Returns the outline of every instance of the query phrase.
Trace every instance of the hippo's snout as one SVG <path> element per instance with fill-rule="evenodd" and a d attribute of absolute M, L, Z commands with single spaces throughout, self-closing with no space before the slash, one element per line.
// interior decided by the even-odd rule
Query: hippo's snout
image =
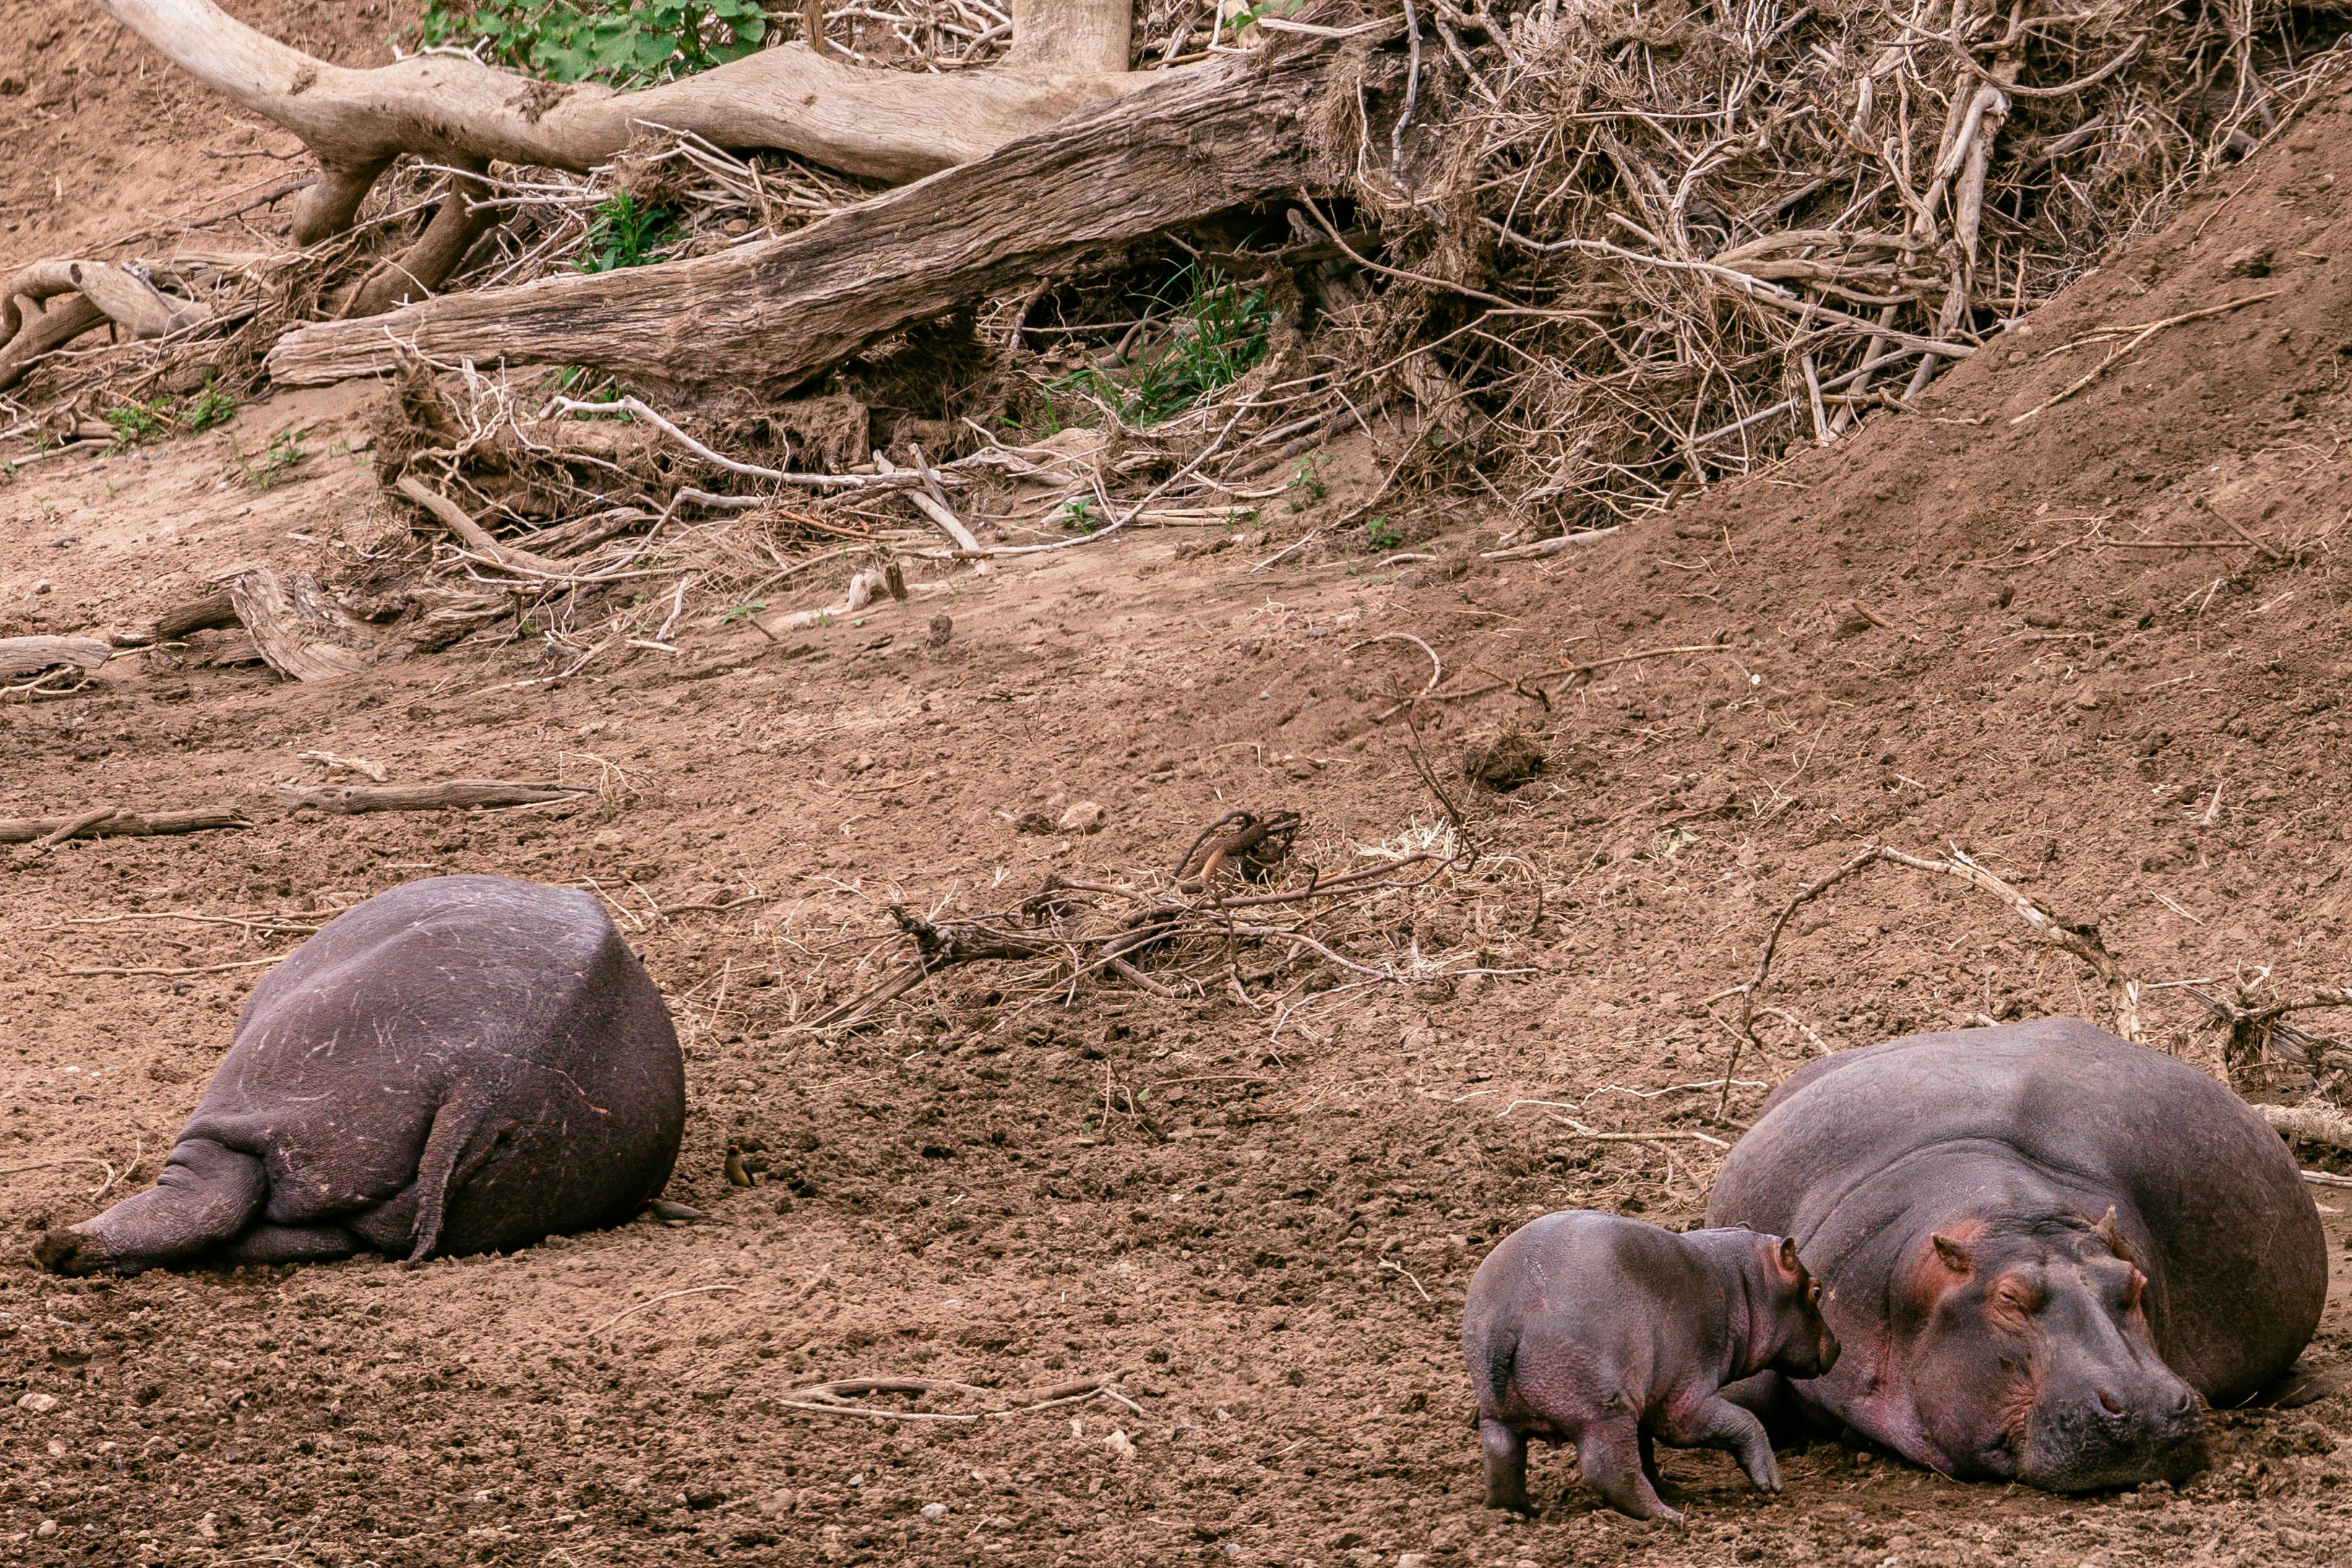
<path fill-rule="evenodd" d="M 2203 1404 L 2186 1384 L 2168 1374 L 2131 1383 L 2111 1380 L 2053 1394 L 2038 1403 L 2030 1417 L 2018 1450 L 2018 1480 L 2052 1491 L 2082 1491 L 2155 1480 L 2181 1481 L 2210 1463 Z"/>

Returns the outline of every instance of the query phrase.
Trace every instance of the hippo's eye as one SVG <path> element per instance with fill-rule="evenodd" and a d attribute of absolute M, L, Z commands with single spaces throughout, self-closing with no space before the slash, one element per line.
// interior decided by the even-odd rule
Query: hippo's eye
<path fill-rule="evenodd" d="M 2024 1284 L 2014 1280 L 2004 1280 L 1994 1288 L 1993 1298 L 1998 1305 L 2010 1310 L 2023 1314 L 2033 1312 L 2040 1304 L 2035 1292 Z"/>
<path fill-rule="evenodd" d="M 1806 1299 L 1809 1304 L 1818 1306 L 1822 1297 L 1822 1287 L 1818 1279 L 1809 1281 L 1806 1291 Z"/>

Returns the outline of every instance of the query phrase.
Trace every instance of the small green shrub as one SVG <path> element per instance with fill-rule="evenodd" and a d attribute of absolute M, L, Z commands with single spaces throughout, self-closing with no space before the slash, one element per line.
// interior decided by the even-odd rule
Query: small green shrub
<path fill-rule="evenodd" d="M 1301 463 L 1286 487 L 1295 493 L 1288 504 L 1288 510 L 1296 513 L 1326 498 L 1328 493 L 1328 486 L 1322 475 L 1322 470 L 1328 460 L 1322 454 L 1309 456 Z"/>
<path fill-rule="evenodd" d="M 419 24 L 418 37 L 425 47 L 482 45 L 484 58 L 550 80 L 567 83 L 592 79 L 625 89 L 668 79 L 743 57 L 756 49 L 768 33 L 768 21 L 760 0 L 432 0 Z"/>
<path fill-rule="evenodd" d="M 280 433 L 257 462 L 248 461 L 239 453 L 236 460 L 247 485 L 257 490 L 266 490 L 287 479 L 294 471 L 307 462 L 310 455 L 299 443 L 299 431 L 290 429 Z"/>
<path fill-rule="evenodd" d="M 1065 408 L 1051 396 L 1055 392 L 1076 393 L 1110 407 L 1128 425 L 1145 426 L 1171 418 L 1247 374 L 1267 353 L 1273 313 L 1264 289 L 1244 288 L 1217 272 L 1188 266 L 1147 305 L 1154 312 L 1177 300 L 1162 334 L 1148 339 L 1127 363 L 1108 368 L 1089 367 L 1047 384 L 1050 417 L 1063 424 L 1086 423 L 1085 414 Z"/>
<path fill-rule="evenodd" d="M 1393 551 L 1404 542 L 1403 532 L 1385 515 L 1378 515 L 1370 520 L 1366 526 L 1365 534 L 1366 549 L 1370 552 Z"/>
<path fill-rule="evenodd" d="M 208 380 L 201 392 L 189 401 L 182 416 L 182 421 L 190 431 L 200 432 L 226 422 L 236 412 L 236 399 Z"/>
<path fill-rule="evenodd" d="M 173 422 L 166 400 L 157 400 L 149 403 L 129 402 L 105 411 L 105 422 L 115 431 L 114 450 L 122 450 L 161 434 Z"/>
<path fill-rule="evenodd" d="M 641 205 L 629 192 L 618 192 L 597 207 L 576 265 L 581 272 L 591 273 L 636 267 L 655 258 L 656 251 L 667 237 L 676 215 L 659 205 Z"/>

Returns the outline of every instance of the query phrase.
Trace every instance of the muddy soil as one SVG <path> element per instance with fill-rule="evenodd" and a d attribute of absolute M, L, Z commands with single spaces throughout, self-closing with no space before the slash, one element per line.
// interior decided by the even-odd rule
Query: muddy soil
<path fill-rule="evenodd" d="M 1548 560 L 1486 563 L 1512 521 L 1454 517 L 1417 562 L 1366 551 L 1258 566 L 1322 514 L 1273 510 L 1228 549 L 1175 531 L 1120 535 L 775 646 L 733 625 L 605 657 L 569 679 L 531 643 L 471 647 L 310 687 L 193 653 L 118 659 L 73 700 L 0 707 L 0 816 L 239 804 L 250 829 L 6 852 L 0 948 L 0 1552 L 22 1563 L 1225 1563 L 2063 1564 L 2323 1563 L 2352 1551 L 2352 1396 L 2219 1415 L 2214 1468 L 2189 1485 L 2073 1499 L 1952 1481 L 1829 1442 L 1785 1457 L 1786 1492 L 1759 1496 L 1718 1454 L 1663 1455 L 1680 1531 L 1598 1512 L 1565 1456 L 1538 1462 L 1532 1523 L 1482 1510 L 1457 1310 L 1483 1249 L 1532 1214 L 1578 1205 L 1694 1222 L 1727 1131 L 1709 1118 L 1729 1036 L 1706 1000 L 1746 977 L 1773 911 L 1864 841 L 1964 846 L 2158 981 L 2344 983 L 2352 912 L 2346 749 L 2352 408 L 2352 109 L 2332 102 L 1899 418 Z M 670 997 L 687 1047 L 693 1113 L 673 1193 L 719 1223 L 630 1226 L 498 1258 L 61 1282 L 29 1268 L 31 1237 L 151 1177 L 264 961 L 293 937 L 130 914 L 312 916 L 407 879 L 463 868 L 597 887 Z M 1003 908 L 1048 874 L 1147 875 L 1234 805 L 1300 810 L 1299 855 L 1337 868 L 1443 821 L 1382 712 L 1429 679 L 1428 658 L 1392 631 L 1426 641 L 1452 680 L 1653 650 L 1540 707 L 1508 689 L 1433 713 L 1422 733 L 1442 762 L 1515 724 L 1543 751 L 1545 770 L 1507 794 L 1460 786 L 1478 843 L 1516 868 L 1449 885 L 1388 928 L 1394 945 L 1507 973 L 1329 994 L 1288 1011 L 1097 990 L 1074 1005 L 989 994 L 1004 974 L 955 973 L 865 1032 L 820 1038 L 791 1026 L 872 976 L 888 908 Z M 275 398 L 203 437 L 23 472 L 0 489 L 0 634 L 133 624 L 236 560 L 313 564 L 404 526 L 372 481 L 363 386 Z M 2104 1013 L 2102 991 L 1991 899 L 1886 870 L 1808 907 L 1777 965 L 1773 1001 L 1832 1048 L 1980 1017 Z M 551 810 L 320 818 L 270 803 L 316 750 L 380 762 L 394 779 L 564 776 L 600 793 Z M 812 1415 L 780 1402 L 827 1377 L 948 1378 L 992 1392 L 913 1407 L 944 1414 L 1106 1376 L 1124 1395 L 976 1424 Z M 2319 1188 L 2336 1284 L 2312 1363 L 2352 1364 L 2352 1192 Z M 2252 300 L 2159 332 L 2086 390 L 2019 423 L 2108 352 L 2084 334 Z M 2160 1042 L 2211 1068 L 2218 1041 L 2184 986 L 2150 994 Z M 1821 1046 L 1777 1022 L 1773 1055 L 1739 1062 L 1734 1120 Z M 35 216 L 5 239 L 12 262 L 46 253 L 78 222 Z M 1082 801 L 1103 807 L 1098 832 L 1022 832 Z M 263 487 L 248 467 L 284 436 L 304 458 Z M 748 1190 L 721 1175 L 730 1142 L 762 1167 Z M 1560 1119 L 1659 1139 L 1591 1142 Z"/>

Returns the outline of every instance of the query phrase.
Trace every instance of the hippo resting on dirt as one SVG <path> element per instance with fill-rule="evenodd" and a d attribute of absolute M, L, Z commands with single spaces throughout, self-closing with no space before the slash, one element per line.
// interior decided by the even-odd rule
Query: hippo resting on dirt
<path fill-rule="evenodd" d="M 1726 1392 L 1753 1408 L 1799 1412 L 1834 1431 L 1841 1422 L 1911 1459 L 1955 1478 L 2011 1479 L 2062 1492 L 2185 1477 L 2205 1465 L 2204 1407 L 2241 1404 L 2285 1373 L 2317 1327 L 2327 1289 L 2324 1236 L 2315 1209 L 2281 1139 L 2227 1089 L 2184 1063 L 2075 1020 L 2058 1019 L 1899 1039 L 1814 1061 L 1779 1088 L 1726 1163 L 1707 1206 L 1707 1223 L 1791 1235 L 1832 1295 L 1825 1313 L 1845 1352 L 1829 1375 L 1794 1385 L 1770 1373 Z"/>
<path fill-rule="evenodd" d="M 234 1042 L 152 1187 L 37 1244 L 37 1261 L 62 1273 L 131 1272 L 165 1264 L 331 1260 L 366 1248 L 422 1258 L 512 1248 L 550 1235 L 625 1221 L 663 1190 L 683 1132 L 684 1081 L 676 1034 L 656 986 L 591 895 L 481 875 L 412 881 L 341 914 L 260 981 L 241 1012 Z"/>

